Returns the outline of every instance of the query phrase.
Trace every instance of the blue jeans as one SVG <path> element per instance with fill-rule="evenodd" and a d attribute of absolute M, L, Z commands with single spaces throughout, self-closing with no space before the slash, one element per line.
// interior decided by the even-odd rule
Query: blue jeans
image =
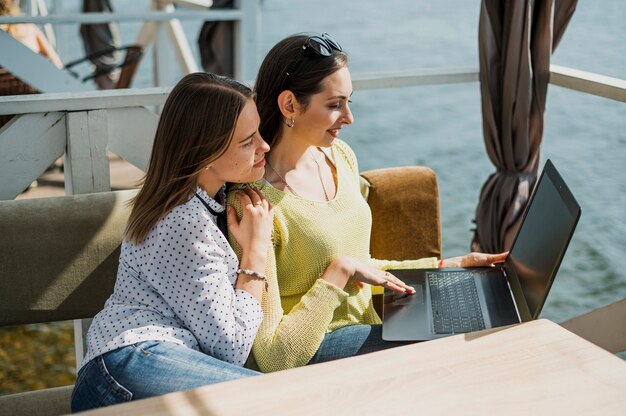
<path fill-rule="evenodd" d="M 89 362 L 79 371 L 72 395 L 72 412 L 76 412 L 159 395 L 261 374 L 260 373 L 222 361 L 200 352 L 175 343 L 155 341 L 146 341 L 111 351 L 95 358 Z"/>
<path fill-rule="evenodd" d="M 413 342 L 391 342 L 382 340 L 382 325 L 350 325 L 326 334 L 317 352 L 310 361 L 309 364 L 314 364 L 379 351 L 399 346 L 411 344 Z"/>

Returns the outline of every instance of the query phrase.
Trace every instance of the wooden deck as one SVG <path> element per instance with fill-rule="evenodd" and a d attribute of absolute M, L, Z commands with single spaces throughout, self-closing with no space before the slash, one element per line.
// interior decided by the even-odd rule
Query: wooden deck
<path fill-rule="evenodd" d="M 55 162 L 54 167 L 43 174 L 37 180 L 27 191 L 19 195 L 16 199 L 40 198 L 54 196 L 61 196 L 65 195 L 64 182 L 64 175 L 62 169 L 62 161 L 60 159 Z M 109 158 L 110 162 L 111 190 L 133 189 L 137 187 L 137 184 L 143 176 L 143 172 L 135 166 L 115 155 L 110 154 Z"/>

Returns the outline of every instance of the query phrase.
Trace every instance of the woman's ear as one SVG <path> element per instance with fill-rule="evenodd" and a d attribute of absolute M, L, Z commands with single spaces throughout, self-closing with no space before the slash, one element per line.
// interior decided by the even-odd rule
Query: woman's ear
<path fill-rule="evenodd" d="M 291 118 L 296 115 L 299 105 L 295 96 L 290 90 L 283 90 L 279 95 L 277 100 L 278 102 L 278 106 L 282 114 L 286 118 Z"/>

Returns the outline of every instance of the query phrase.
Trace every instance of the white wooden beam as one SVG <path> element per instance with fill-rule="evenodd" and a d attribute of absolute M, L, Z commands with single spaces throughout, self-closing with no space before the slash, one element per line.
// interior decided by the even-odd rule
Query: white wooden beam
<path fill-rule="evenodd" d="M 177 10 L 172 13 L 168 13 L 160 11 L 154 11 L 122 13 L 71 13 L 59 15 L 37 16 L 20 16 L 10 17 L 0 16 L 0 23 L 26 23 L 43 24 L 47 23 L 58 24 L 93 24 L 113 22 L 138 22 L 145 21 L 152 22 L 167 21 L 173 18 L 184 20 L 221 21 L 235 21 L 242 18 L 242 14 L 240 10 L 234 9 L 211 9 L 206 11 L 196 10 Z M 259 1 L 257 0 L 244 0 L 247 1 Z"/>
<path fill-rule="evenodd" d="M 54 111 L 75 111 L 95 109 L 163 105 L 172 86 L 152 88 L 97 91 L 11 96 L 0 96 L 0 114 L 21 114 Z M 354 74 L 353 81 L 355 88 L 360 90 L 427 85 L 440 85 L 478 81 L 478 71 L 474 69 L 449 69 L 423 69 L 401 72 L 386 72 L 374 74 Z M 589 90 L 588 93 L 599 95 L 599 90 L 606 88 L 612 92 L 604 94 L 619 101 L 625 101 L 626 81 L 553 65 L 551 84 L 582 91 Z M 582 86 L 592 84 L 596 84 L 597 90 Z M 572 78 L 576 74 L 583 76 Z"/>
<path fill-rule="evenodd" d="M 171 82 L 174 78 L 174 56 L 172 52 L 171 45 L 169 45 L 169 38 L 164 23 L 158 23 L 156 31 L 156 36 L 152 50 L 153 54 L 154 84 L 156 86 L 163 86 L 172 85 Z"/>
<path fill-rule="evenodd" d="M 64 119 L 64 113 L 54 112 L 40 114 L 29 114 L 16 117 L 3 126 L 0 130 L 0 200 L 13 199 L 22 192 L 35 180 L 57 159 L 62 156 L 65 150 L 66 136 L 66 131 Z"/>
<path fill-rule="evenodd" d="M 139 89 L 129 89 L 94 91 L 75 93 L 65 93 L 43 94 L 11 96 L 0 96 L 0 115 L 7 114 L 20 114 L 37 113 L 53 111 L 85 111 L 97 109 L 138 107 L 162 105 L 173 87 L 169 87 L 163 87 Z"/>
<path fill-rule="evenodd" d="M 177 4 L 177 5 L 194 9 L 199 10 L 207 9 L 213 5 L 213 1 L 211 0 L 172 0 L 172 2 Z"/>
<path fill-rule="evenodd" d="M 66 117 L 67 131 L 67 148 L 64 167 L 66 194 L 70 195 L 106 191 L 110 190 L 110 173 L 108 155 L 108 123 L 106 110 L 96 110 L 85 112 L 68 112 Z"/>
<path fill-rule="evenodd" d="M 141 46 L 146 50 L 150 44 L 154 43 L 156 39 L 157 27 L 157 23 L 153 22 L 145 22 L 141 27 L 136 39 L 135 43 Z"/>
<path fill-rule="evenodd" d="M 603 97 L 622 102 L 626 102 L 626 80 L 620 79 L 598 74 L 561 66 L 550 65 L 550 83 L 556 85 L 581 92 Z"/>
<path fill-rule="evenodd" d="M 182 27 L 181 21 L 177 19 L 173 19 L 163 24 L 170 41 L 174 47 L 174 51 L 181 67 L 183 76 L 184 75 L 200 71 L 199 69 L 188 41 Z"/>
<path fill-rule="evenodd" d="M 83 91 L 91 89 L 88 85 L 82 83 L 67 72 L 57 68 L 54 64 L 44 57 L 33 51 L 5 31 L 0 30 L 0 65 L 20 79 L 30 85 L 42 92 L 50 92 Z"/>
<path fill-rule="evenodd" d="M 478 74 L 478 70 L 469 68 L 471 69 L 427 69 L 399 72 L 391 73 L 361 74 L 353 76 L 353 85 L 356 90 L 371 90 L 376 89 L 406 87 L 424 85 L 432 85 L 475 82 L 479 81 Z"/>

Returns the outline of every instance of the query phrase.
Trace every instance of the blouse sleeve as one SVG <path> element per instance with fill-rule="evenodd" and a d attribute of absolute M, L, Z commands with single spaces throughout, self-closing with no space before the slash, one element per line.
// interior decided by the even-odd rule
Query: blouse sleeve
<path fill-rule="evenodd" d="M 197 340 L 202 352 L 224 361 L 242 366 L 249 354 L 256 334 L 263 317 L 259 303 L 253 296 L 242 290 L 235 289 L 229 279 L 227 262 L 232 262 L 236 268 L 237 261 L 231 250 L 224 250 L 217 241 L 225 241 L 217 227 L 210 218 L 196 217 L 189 215 L 167 216 L 159 223 L 155 238 L 151 241 L 149 254 L 152 259 L 147 273 L 153 287 L 168 303 L 185 328 L 191 331 Z"/>

